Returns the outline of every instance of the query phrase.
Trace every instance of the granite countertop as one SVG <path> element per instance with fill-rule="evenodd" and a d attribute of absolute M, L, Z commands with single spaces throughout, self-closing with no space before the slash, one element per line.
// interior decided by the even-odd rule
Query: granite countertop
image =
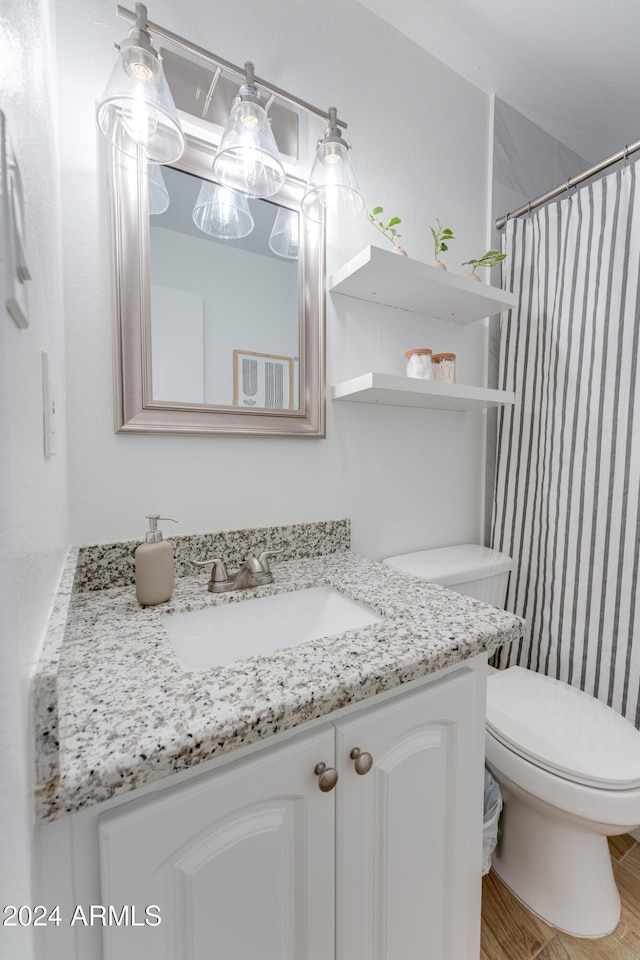
<path fill-rule="evenodd" d="M 75 556 L 70 554 L 36 674 L 35 693 L 37 748 L 37 811 L 40 821 L 52 820 L 134 789 L 407 682 L 520 638 L 525 628 L 522 621 L 511 614 L 347 552 L 326 556 L 273 563 L 275 583 L 255 589 L 219 595 L 208 594 L 206 576 L 180 576 L 170 603 L 141 609 L 131 584 L 88 592 L 73 591 Z M 161 623 L 161 615 L 223 603 L 234 603 L 311 586 L 331 586 L 383 615 L 384 621 L 343 634 L 198 672 L 185 673 L 177 662 Z"/>

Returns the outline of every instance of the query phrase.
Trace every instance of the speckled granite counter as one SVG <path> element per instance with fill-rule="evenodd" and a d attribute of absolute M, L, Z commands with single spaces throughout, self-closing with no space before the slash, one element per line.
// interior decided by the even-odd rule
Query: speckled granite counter
<path fill-rule="evenodd" d="M 302 723 L 522 637 L 523 623 L 512 615 L 357 556 L 340 551 L 333 555 L 274 563 L 274 585 L 216 596 L 206 592 L 206 576 L 179 577 L 172 600 L 157 607 L 140 608 L 130 585 L 85 592 L 74 592 L 75 553 L 70 554 L 36 676 L 35 689 L 38 764 L 36 793 L 39 819 L 47 821 L 108 799 Z M 182 672 L 161 625 L 161 614 L 241 601 L 317 585 L 332 586 L 384 616 L 383 622 L 317 641 L 197 673 Z"/>

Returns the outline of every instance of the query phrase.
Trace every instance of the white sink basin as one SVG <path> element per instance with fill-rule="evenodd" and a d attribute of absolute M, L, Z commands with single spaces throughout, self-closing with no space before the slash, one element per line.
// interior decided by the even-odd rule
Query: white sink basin
<path fill-rule="evenodd" d="M 250 599 L 185 613 L 162 615 L 162 622 L 180 665 L 186 671 L 201 670 L 304 643 L 382 621 L 381 617 L 373 611 L 330 588 L 316 587 L 254 599 Z"/>

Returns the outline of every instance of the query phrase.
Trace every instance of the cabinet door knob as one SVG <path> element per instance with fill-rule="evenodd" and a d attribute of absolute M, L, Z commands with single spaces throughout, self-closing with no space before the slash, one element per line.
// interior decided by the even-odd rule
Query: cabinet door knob
<path fill-rule="evenodd" d="M 349 755 L 354 761 L 355 770 L 358 775 L 365 775 L 370 771 L 373 765 L 373 758 L 371 753 L 367 752 L 361 752 L 360 748 L 354 747 Z"/>
<path fill-rule="evenodd" d="M 334 768 L 328 768 L 324 762 L 320 762 L 315 765 L 314 772 L 318 778 L 318 783 L 319 789 L 323 792 L 329 792 L 334 789 L 338 780 L 338 771 Z"/>

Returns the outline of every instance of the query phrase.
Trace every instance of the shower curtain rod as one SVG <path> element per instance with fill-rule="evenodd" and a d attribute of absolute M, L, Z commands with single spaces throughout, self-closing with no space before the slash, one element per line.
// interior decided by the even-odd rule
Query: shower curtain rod
<path fill-rule="evenodd" d="M 517 218 L 550 201 L 562 193 L 594 176 L 619 161 L 625 159 L 631 154 L 640 150 L 640 139 L 633 143 L 574 177 L 569 178 L 565 183 L 554 188 L 546 193 L 499 218 L 495 222 L 496 229 L 502 229 L 509 219 Z"/>

